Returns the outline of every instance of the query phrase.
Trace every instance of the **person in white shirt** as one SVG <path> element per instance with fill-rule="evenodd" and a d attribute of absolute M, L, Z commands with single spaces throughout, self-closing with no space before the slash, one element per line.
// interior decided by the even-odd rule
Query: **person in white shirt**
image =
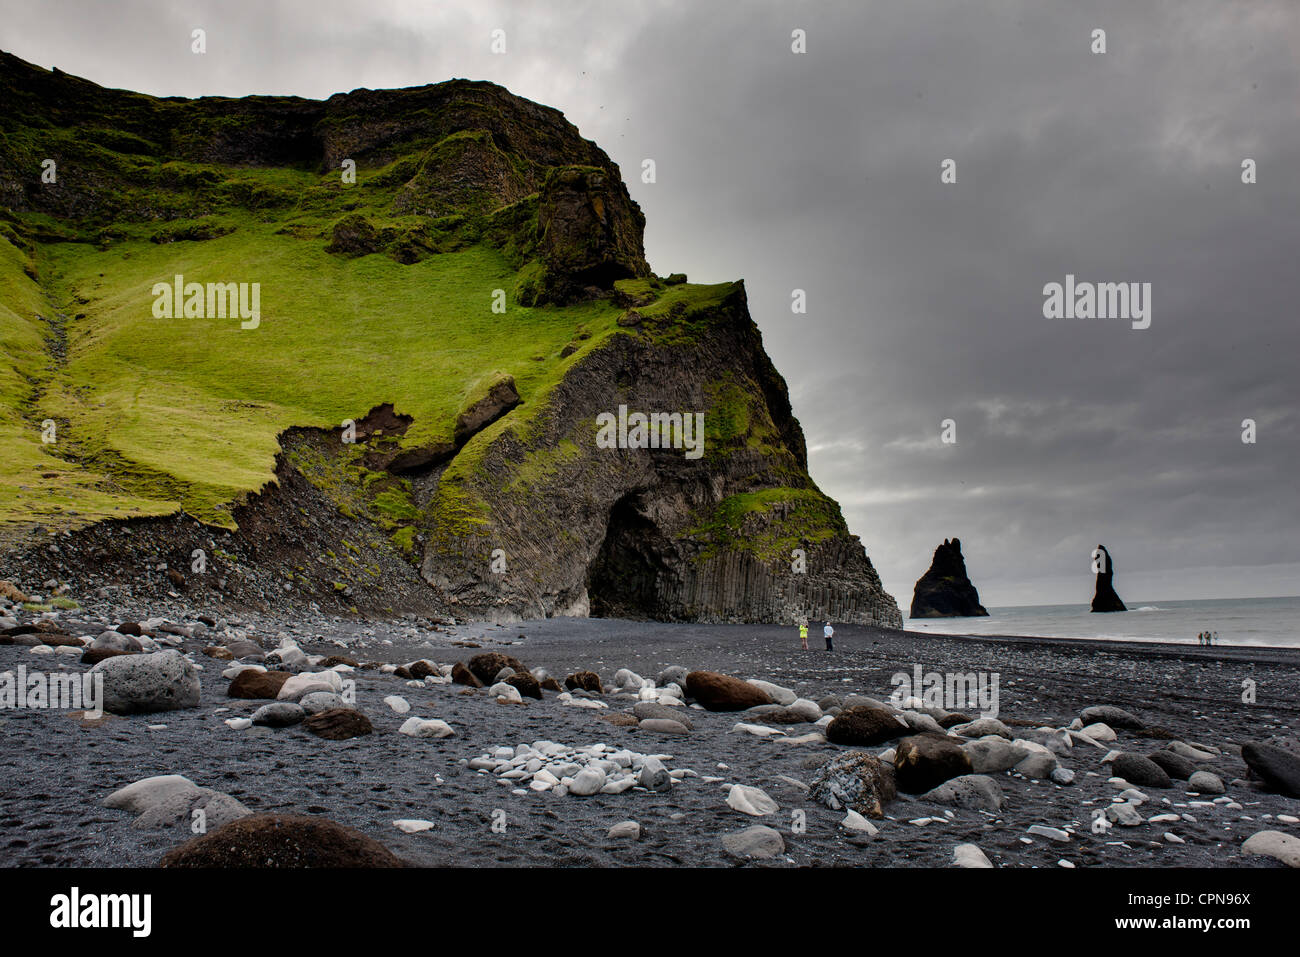
<path fill-rule="evenodd" d="M 834 630 L 829 621 L 827 621 L 823 630 L 826 648 L 829 651 L 833 651 L 833 640 Z"/>

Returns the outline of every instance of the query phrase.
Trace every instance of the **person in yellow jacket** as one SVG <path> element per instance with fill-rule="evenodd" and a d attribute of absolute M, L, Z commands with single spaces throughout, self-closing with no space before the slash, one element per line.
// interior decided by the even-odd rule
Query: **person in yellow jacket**
<path fill-rule="evenodd" d="M 802 650 L 808 650 L 808 626 L 807 621 L 801 621 L 799 625 L 799 634 L 801 642 Z"/>

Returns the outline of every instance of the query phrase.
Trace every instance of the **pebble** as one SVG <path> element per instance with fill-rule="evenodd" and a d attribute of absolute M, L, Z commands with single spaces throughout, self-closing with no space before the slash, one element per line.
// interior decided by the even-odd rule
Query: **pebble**
<path fill-rule="evenodd" d="M 641 835 L 641 827 L 639 823 L 633 820 L 628 820 L 619 823 L 612 826 L 607 833 L 608 839 L 630 839 L 635 841 L 640 839 Z"/>
<path fill-rule="evenodd" d="M 405 714 L 409 712 L 411 707 L 410 703 L 403 697 L 395 695 L 390 695 L 383 699 L 384 703 L 390 707 L 397 714 Z"/>
<path fill-rule="evenodd" d="M 405 833 L 410 834 L 417 833 L 431 829 L 435 826 L 433 821 L 415 819 L 393 820 L 393 825 Z"/>

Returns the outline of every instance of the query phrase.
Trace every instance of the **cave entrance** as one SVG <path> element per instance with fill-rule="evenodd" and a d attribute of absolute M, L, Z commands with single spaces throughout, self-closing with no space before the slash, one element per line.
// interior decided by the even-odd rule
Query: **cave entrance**
<path fill-rule="evenodd" d="M 661 615 L 658 585 L 661 574 L 669 570 L 668 562 L 670 543 L 651 519 L 644 514 L 643 504 L 638 493 L 630 493 L 615 503 L 610 512 L 604 541 L 596 557 L 587 569 L 587 583 L 591 617 L 641 619 L 655 619 Z"/>

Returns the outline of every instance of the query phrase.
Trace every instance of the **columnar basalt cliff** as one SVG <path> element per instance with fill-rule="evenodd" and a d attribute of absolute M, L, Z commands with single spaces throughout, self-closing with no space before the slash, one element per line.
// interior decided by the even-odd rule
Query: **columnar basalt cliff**
<path fill-rule="evenodd" d="M 954 538 L 946 541 L 936 548 L 930 568 L 916 583 L 910 611 L 910 618 L 958 617 L 987 616 L 989 612 L 980 604 L 978 593 L 968 577 L 959 539 Z"/>
<path fill-rule="evenodd" d="M 644 218 L 612 161 L 559 114 L 489 83 L 456 80 L 415 89 L 342 93 L 320 102 L 288 97 L 161 99 L 106 88 L 0 54 L 0 282 L 5 348 L 19 376 L 0 392 L 0 427 L 18 466 L 0 475 L 0 538 L 31 567 L 75 577 L 76 555 L 111 564 L 117 526 L 171 556 L 170 588 L 201 537 L 217 573 L 189 574 L 185 586 L 245 598 L 231 581 L 258 578 L 257 595 L 355 610 L 418 603 L 464 619 L 598 614 L 673 620 L 790 622 L 802 617 L 902 627 L 902 616 L 837 507 L 809 478 L 803 433 L 750 315 L 742 282 L 707 287 L 653 274 L 643 255 Z M 152 312 L 148 289 L 183 273 L 188 283 L 258 282 L 263 304 L 260 324 L 242 326 L 203 309 L 203 286 L 171 322 Z M 603 414 L 634 425 L 615 445 L 599 440 Z M 39 423 L 58 422 L 59 443 L 40 442 Z M 391 585 L 406 575 L 425 591 L 419 599 Z M 296 522 L 314 545 L 294 545 Z M 69 533 L 53 551 L 42 535 Z"/>
<path fill-rule="evenodd" d="M 1091 605 L 1091 612 L 1119 612 L 1128 610 L 1113 587 L 1114 566 L 1108 551 L 1103 545 L 1097 545 L 1098 554 L 1095 592 Z"/>

